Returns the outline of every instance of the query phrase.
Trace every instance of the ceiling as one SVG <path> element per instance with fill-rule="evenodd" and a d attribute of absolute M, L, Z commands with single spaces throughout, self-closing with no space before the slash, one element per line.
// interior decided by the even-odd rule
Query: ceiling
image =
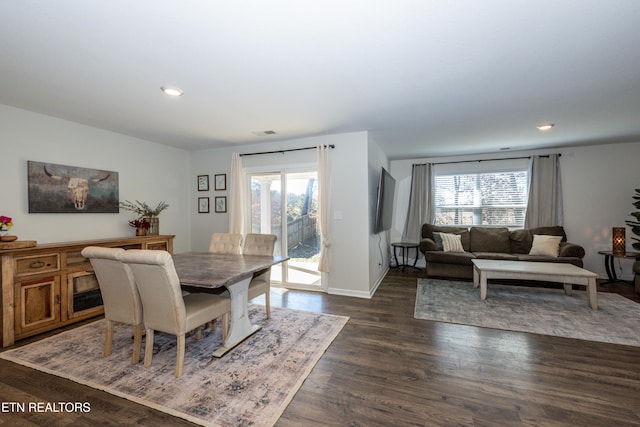
<path fill-rule="evenodd" d="M 0 1 L 0 103 L 189 150 L 258 143 L 364 130 L 392 159 L 439 156 L 640 140 L 640 0 L 331 0 L 315 1 L 293 0 L 121 0 L 99 1 L 74 0 Z M 176 86 L 184 90 L 184 95 L 173 99 L 160 92 L 161 85 Z M 556 123 L 550 131 L 540 132 L 535 126 L 548 122 Z M 259 135 L 265 131 L 276 131 L 275 135 Z"/>

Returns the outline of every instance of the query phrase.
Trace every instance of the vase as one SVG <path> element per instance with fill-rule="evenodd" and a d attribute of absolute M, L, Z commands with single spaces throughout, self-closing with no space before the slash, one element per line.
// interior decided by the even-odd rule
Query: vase
<path fill-rule="evenodd" d="M 146 219 L 150 224 L 150 226 L 147 232 L 148 235 L 159 235 L 159 218 L 157 217 L 146 217 L 143 219 Z"/>
<path fill-rule="evenodd" d="M 147 230 L 143 228 L 136 228 L 136 236 L 145 236 L 147 234 Z"/>

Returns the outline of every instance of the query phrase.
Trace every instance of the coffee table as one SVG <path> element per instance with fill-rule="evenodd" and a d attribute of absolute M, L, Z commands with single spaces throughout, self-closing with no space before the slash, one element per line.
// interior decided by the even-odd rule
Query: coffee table
<path fill-rule="evenodd" d="M 474 259 L 473 276 L 474 289 L 480 286 L 480 300 L 486 299 L 487 293 L 487 279 L 496 279 L 535 280 L 563 283 L 566 296 L 571 294 L 573 284 L 586 286 L 588 302 L 592 310 L 597 310 L 597 293 L 596 282 L 597 274 L 571 264 L 563 263 L 532 262 L 524 261 L 514 261 Z"/>

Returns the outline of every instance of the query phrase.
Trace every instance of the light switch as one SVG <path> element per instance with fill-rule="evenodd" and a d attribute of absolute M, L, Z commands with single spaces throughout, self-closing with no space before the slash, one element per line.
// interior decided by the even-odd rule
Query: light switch
<path fill-rule="evenodd" d="M 334 211 L 334 219 L 337 220 L 341 220 L 343 219 L 342 212 L 343 211 Z"/>

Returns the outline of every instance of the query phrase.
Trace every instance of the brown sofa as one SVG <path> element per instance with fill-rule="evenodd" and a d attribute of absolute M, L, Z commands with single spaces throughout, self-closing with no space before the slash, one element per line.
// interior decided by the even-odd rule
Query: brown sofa
<path fill-rule="evenodd" d="M 584 248 L 579 245 L 567 242 L 566 234 L 562 226 L 515 230 L 511 231 L 505 227 L 461 227 L 439 226 L 424 224 L 422 228 L 422 239 L 420 243 L 420 249 L 426 260 L 426 272 L 428 277 L 439 277 L 465 279 L 473 279 L 472 259 L 490 259 L 570 263 L 582 268 L 585 253 Z M 558 257 L 543 255 L 530 255 L 534 235 L 549 235 L 562 237 Z M 451 234 L 460 234 L 464 252 L 446 252 L 438 247 L 434 238 L 433 232 L 439 232 Z"/>

